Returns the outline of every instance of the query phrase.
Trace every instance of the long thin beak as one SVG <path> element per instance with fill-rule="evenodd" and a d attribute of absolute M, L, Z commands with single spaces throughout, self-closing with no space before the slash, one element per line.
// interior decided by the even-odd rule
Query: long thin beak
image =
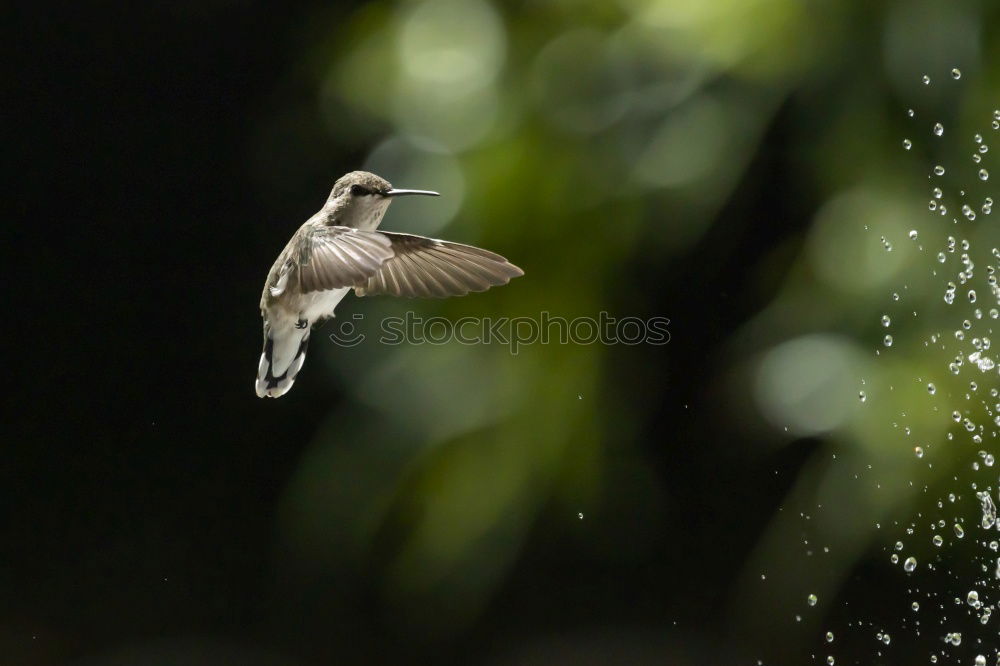
<path fill-rule="evenodd" d="M 418 195 L 439 196 L 439 193 L 432 191 L 409 189 L 391 189 L 386 192 L 384 196 L 393 197 L 407 195 Z"/>

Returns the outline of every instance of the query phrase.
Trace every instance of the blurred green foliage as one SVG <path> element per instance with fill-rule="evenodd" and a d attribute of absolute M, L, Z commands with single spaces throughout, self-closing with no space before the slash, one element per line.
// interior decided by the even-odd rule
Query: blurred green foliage
<path fill-rule="evenodd" d="M 320 12 L 313 19 L 297 82 L 315 91 L 313 108 L 288 111 L 261 134 L 267 146 L 281 139 L 283 150 L 269 152 L 272 191 L 283 192 L 324 145 L 367 156 L 364 166 L 399 186 L 439 189 L 440 199 L 396 203 L 383 225 L 496 249 L 526 270 L 526 277 L 483 295 L 438 303 L 351 300 L 346 308 L 372 321 L 408 309 L 446 316 L 588 316 L 622 307 L 622 292 L 699 289 L 696 274 L 682 284 L 630 284 L 622 270 L 640 256 L 666 264 L 686 255 L 704 238 L 742 180 L 759 178 L 774 208 L 813 216 L 806 235 L 784 239 L 786 260 L 760 266 L 761 283 L 732 286 L 759 295 L 779 283 L 776 297 L 717 353 L 718 384 L 728 399 L 702 409 L 754 443 L 783 444 L 798 436 L 824 441 L 795 484 L 786 506 L 764 531 L 731 607 L 736 625 L 765 628 L 774 620 L 755 609 L 765 595 L 775 615 L 791 616 L 809 590 L 829 599 L 880 533 L 875 523 L 933 509 L 934 488 L 968 467 L 968 457 L 949 454 L 950 413 L 970 380 L 947 372 L 962 315 L 940 297 L 962 251 L 936 263 L 949 234 L 988 248 L 988 228 L 927 211 L 929 165 L 968 163 L 973 133 L 987 129 L 998 72 L 994 9 L 976 2 L 801 2 L 793 0 L 639 0 L 509 3 L 474 0 L 370 2 L 354 13 Z M 324 579 L 332 587 L 373 568 L 382 584 L 380 603 L 408 631 L 449 634 L 468 626 L 496 593 L 543 507 L 614 523 L 599 508 L 625 485 L 636 484 L 619 509 L 654 515 L 667 499 L 640 479 L 642 463 L 635 436 L 644 388 L 615 375 L 604 346 L 532 345 L 515 356 L 502 346 L 387 347 L 369 342 L 352 349 L 316 344 L 330 374 L 349 397 L 316 436 L 284 498 L 280 519 L 290 568 L 307 586 Z M 794 189 L 767 191 L 768 176 L 747 171 L 779 112 Z M 965 166 L 937 179 L 957 216 L 957 189 L 978 186 Z M 804 557 L 801 509 L 811 508 L 810 541 L 828 554 Z M 322 120 L 323 141 L 296 126 L 296 114 Z M 750 234 L 778 223 L 765 217 L 744 222 Z M 938 119 L 948 127 L 944 140 L 933 140 L 930 127 Z M 685 354 L 678 340 L 649 354 Z M 685 446 L 667 436 L 657 447 Z M 942 344 L 924 344 L 936 332 Z"/>

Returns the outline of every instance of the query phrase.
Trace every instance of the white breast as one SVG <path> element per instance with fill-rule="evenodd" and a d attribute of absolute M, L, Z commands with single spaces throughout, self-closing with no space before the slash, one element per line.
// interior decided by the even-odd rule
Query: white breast
<path fill-rule="evenodd" d="M 302 297 L 303 301 L 302 306 L 302 313 L 311 324 L 321 318 L 332 315 L 334 310 L 350 289 L 351 288 L 342 288 L 311 293 Z"/>

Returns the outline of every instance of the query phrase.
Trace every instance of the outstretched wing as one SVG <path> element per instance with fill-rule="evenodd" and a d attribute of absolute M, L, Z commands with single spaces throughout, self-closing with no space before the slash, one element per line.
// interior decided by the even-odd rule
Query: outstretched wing
<path fill-rule="evenodd" d="M 510 279 L 523 275 L 523 271 L 500 255 L 476 247 L 413 235 L 387 232 L 377 232 L 391 242 L 393 256 L 378 267 L 373 274 L 356 283 L 354 289 L 357 296 L 384 295 L 443 298 L 484 291 L 491 287 L 508 283 Z"/>
<path fill-rule="evenodd" d="M 287 270 L 297 269 L 302 293 L 355 286 L 376 273 L 381 265 L 393 256 L 392 244 L 382 234 L 338 226 L 326 226 L 311 229 L 303 239 L 299 246 L 298 256 L 291 257 Z M 282 275 L 275 286 L 283 290 Z"/>

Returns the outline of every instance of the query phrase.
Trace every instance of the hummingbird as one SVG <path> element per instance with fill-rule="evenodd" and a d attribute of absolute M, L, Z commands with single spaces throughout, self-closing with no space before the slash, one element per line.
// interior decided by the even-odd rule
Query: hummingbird
<path fill-rule="evenodd" d="M 280 397 L 290 390 L 303 364 L 312 327 L 334 316 L 335 308 L 350 290 L 358 296 L 382 295 L 443 298 L 484 291 L 525 273 L 498 254 L 472 246 L 410 234 L 377 231 L 390 202 L 396 197 L 410 195 L 440 196 L 432 191 L 393 188 L 387 180 L 369 172 L 353 171 L 337 179 L 324 206 L 297 230 L 270 268 L 260 301 L 263 324 L 263 349 L 259 362 L 255 388 L 258 397 Z"/>

